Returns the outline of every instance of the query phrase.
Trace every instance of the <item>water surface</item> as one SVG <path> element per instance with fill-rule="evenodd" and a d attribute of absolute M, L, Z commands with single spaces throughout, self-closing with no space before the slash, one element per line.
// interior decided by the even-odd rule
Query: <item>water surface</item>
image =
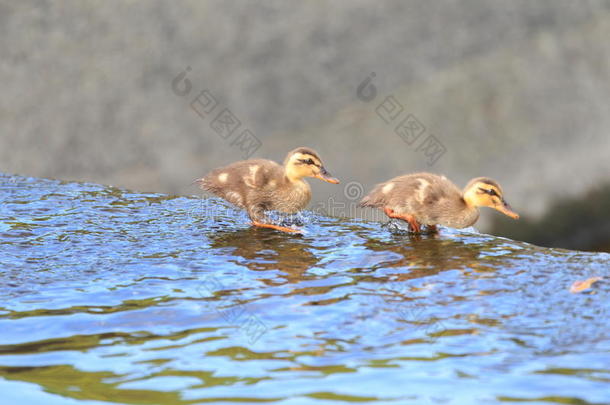
<path fill-rule="evenodd" d="M 572 295 L 568 290 L 574 281 L 596 276 L 610 278 L 610 255 L 543 248 L 469 231 L 442 230 L 440 235 L 415 237 L 393 231 L 379 223 L 327 217 L 306 212 L 303 216 L 307 235 L 297 236 L 248 227 L 245 215 L 218 200 L 139 193 L 93 184 L 68 183 L 0 175 L 0 403 L 91 404 L 105 403 L 148 404 L 243 403 L 311 404 L 357 402 L 387 404 L 484 404 L 507 403 L 610 404 L 610 347 L 608 301 L 610 282 L 598 282 L 590 292 Z"/>

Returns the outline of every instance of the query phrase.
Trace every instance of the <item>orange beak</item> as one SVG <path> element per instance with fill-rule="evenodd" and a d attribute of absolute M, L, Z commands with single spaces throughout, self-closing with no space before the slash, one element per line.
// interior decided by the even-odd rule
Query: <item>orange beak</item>
<path fill-rule="evenodd" d="M 334 184 L 338 184 L 341 182 L 336 178 L 332 177 L 328 171 L 323 167 L 322 166 L 319 174 L 314 176 L 316 178 L 329 183 Z"/>
<path fill-rule="evenodd" d="M 494 207 L 497 210 L 510 217 L 514 219 L 518 219 L 520 215 L 513 211 L 511 207 L 506 201 L 502 200 L 502 205 Z"/>

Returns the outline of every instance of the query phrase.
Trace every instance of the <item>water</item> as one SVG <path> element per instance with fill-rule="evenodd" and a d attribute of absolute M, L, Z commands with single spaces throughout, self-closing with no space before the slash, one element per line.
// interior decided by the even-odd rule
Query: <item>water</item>
<path fill-rule="evenodd" d="M 90 404 L 109 403 L 140 404 L 246 403 L 306 404 L 359 402 L 397 404 L 480 404 L 509 403 L 610 404 L 610 342 L 609 329 L 610 255 L 541 248 L 519 242 L 466 231 L 442 230 L 440 236 L 412 237 L 391 231 L 380 224 L 304 214 L 306 236 L 297 236 L 248 227 L 245 215 L 216 199 L 202 199 L 138 193 L 93 184 L 63 183 L 29 178 L 0 176 L 0 403 Z M 606 277 L 588 293 L 572 294 L 567 290 L 574 281 L 595 276 Z"/>

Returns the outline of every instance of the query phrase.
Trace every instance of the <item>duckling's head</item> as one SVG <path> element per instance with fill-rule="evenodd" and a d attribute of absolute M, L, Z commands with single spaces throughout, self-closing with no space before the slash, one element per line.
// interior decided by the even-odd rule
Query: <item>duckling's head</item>
<path fill-rule="evenodd" d="M 296 181 L 300 180 L 304 177 L 313 177 L 334 184 L 338 184 L 339 180 L 331 176 L 324 166 L 321 159 L 315 151 L 309 148 L 304 147 L 300 147 L 288 153 L 284 163 L 286 175 L 290 181 Z"/>
<path fill-rule="evenodd" d="M 493 208 L 514 219 L 518 219 L 519 215 L 513 211 L 509 204 L 504 200 L 502 188 L 500 186 L 497 182 L 491 179 L 483 177 L 472 179 L 464 189 L 463 196 L 465 202 L 472 207 L 479 207 L 484 206 Z"/>

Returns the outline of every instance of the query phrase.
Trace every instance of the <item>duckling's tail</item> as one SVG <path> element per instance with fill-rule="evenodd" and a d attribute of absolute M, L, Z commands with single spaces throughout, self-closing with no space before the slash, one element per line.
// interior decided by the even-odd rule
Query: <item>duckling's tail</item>
<path fill-rule="evenodd" d="M 195 180 L 191 183 L 191 185 L 195 184 L 199 187 L 203 189 L 205 189 L 206 178 L 199 178 Z"/>
<path fill-rule="evenodd" d="M 191 183 L 193 184 L 197 184 L 199 188 L 200 188 L 206 191 L 213 192 L 215 193 L 217 191 L 217 186 L 211 181 L 210 180 L 209 176 L 207 176 L 195 180 Z"/>
<path fill-rule="evenodd" d="M 385 199 L 373 190 L 372 192 L 367 195 L 359 202 L 358 206 L 363 207 L 368 207 L 379 208 L 385 206 Z"/>
<path fill-rule="evenodd" d="M 362 199 L 358 204 L 359 207 L 370 207 L 371 205 L 370 196 L 368 195 L 363 198 Z"/>

